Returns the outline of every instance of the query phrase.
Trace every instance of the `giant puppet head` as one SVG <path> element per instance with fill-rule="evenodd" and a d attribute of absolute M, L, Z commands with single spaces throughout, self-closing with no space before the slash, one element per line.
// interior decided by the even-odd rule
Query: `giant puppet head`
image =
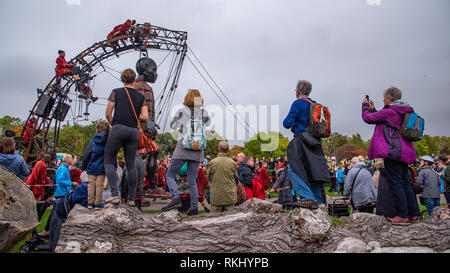
<path fill-rule="evenodd" d="M 141 78 L 145 81 L 151 83 L 155 83 L 157 79 L 158 76 L 157 71 L 157 66 L 156 62 L 152 59 L 147 57 L 142 57 L 144 58 L 139 59 L 136 65 L 136 70 Z"/>

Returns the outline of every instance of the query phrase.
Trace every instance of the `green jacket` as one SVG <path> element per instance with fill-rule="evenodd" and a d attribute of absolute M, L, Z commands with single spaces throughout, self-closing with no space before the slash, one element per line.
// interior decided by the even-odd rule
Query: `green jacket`
<path fill-rule="evenodd" d="M 210 197 L 211 205 L 220 206 L 233 205 L 237 203 L 237 189 L 235 179 L 236 171 L 236 167 L 235 163 L 232 159 L 228 158 L 226 154 L 222 153 L 219 153 L 217 158 L 211 161 L 208 168 L 207 173 L 207 177 L 210 182 Z"/>

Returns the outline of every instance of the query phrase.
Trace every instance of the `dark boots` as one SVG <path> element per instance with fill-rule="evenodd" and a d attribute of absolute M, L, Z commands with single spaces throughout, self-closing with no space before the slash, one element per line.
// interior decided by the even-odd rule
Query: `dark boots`
<path fill-rule="evenodd" d="M 173 199 L 171 203 L 165 207 L 162 208 L 163 213 L 164 212 L 174 209 L 180 208 L 182 207 L 182 203 L 180 198 L 179 197 L 174 199 Z"/>
<path fill-rule="evenodd" d="M 135 200 L 135 207 L 139 209 L 139 210 L 143 210 L 141 208 L 142 200 Z"/>

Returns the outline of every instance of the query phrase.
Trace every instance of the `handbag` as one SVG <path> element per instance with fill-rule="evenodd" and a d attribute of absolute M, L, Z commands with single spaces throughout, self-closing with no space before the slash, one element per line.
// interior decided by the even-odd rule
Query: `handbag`
<path fill-rule="evenodd" d="M 237 187 L 237 205 L 239 205 L 243 203 L 247 200 L 247 194 L 245 190 L 245 188 L 242 183 L 238 180 Z"/>
<path fill-rule="evenodd" d="M 149 145 L 149 139 L 144 133 L 140 125 L 140 121 L 137 116 L 135 109 L 128 91 L 126 87 L 124 87 L 125 90 L 127 94 L 137 122 L 137 127 L 139 131 L 139 140 L 138 149 L 144 149 L 148 147 Z"/>

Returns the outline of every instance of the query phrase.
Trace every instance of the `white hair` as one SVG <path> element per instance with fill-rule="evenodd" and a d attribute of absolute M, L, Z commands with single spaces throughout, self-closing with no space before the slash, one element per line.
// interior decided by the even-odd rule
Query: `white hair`
<path fill-rule="evenodd" d="M 63 157 L 62 162 L 67 163 L 68 163 L 68 161 L 73 159 L 72 155 L 68 154 L 65 154 Z"/>
<path fill-rule="evenodd" d="M 353 157 L 351 161 L 351 163 L 356 164 L 360 163 L 361 161 L 360 162 L 360 157 Z"/>
<path fill-rule="evenodd" d="M 82 182 L 87 182 L 89 181 L 87 172 L 85 171 L 81 174 L 80 178 Z"/>

